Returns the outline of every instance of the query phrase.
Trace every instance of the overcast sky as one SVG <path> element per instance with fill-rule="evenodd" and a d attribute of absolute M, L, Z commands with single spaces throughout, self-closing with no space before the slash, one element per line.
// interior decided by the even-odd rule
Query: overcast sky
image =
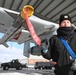
<path fill-rule="evenodd" d="M 11 47 L 7 48 L 1 45 L 0 46 L 0 62 L 10 61 L 10 60 L 18 58 L 16 59 L 23 59 L 27 57 L 23 56 L 23 50 L 13 47 Z"/>

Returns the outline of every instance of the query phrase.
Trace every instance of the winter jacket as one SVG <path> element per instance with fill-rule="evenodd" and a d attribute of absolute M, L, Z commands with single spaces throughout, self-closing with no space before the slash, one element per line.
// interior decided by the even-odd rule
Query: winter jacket
<path fill-rule="evenodd" d="M 42 49 L 41 53 L 42 55 L 42 56 L 47 59 L 51 59 L 56 62 L 57 62 L 58 67 L 59 66 L 63 66 L 71 63 L 70 55 L 63 44 L 62 43 L 60 39 L 59 38 L 59 37 L 63 37 L 68 43 L 74 52 L 75 54 L 76 52 L 76 33 L 72 27 L 60 27 L 57 31 L 57 35 L 52 36 L 49 40 L 49 45 L 48 50 L 45 54 Z"/>

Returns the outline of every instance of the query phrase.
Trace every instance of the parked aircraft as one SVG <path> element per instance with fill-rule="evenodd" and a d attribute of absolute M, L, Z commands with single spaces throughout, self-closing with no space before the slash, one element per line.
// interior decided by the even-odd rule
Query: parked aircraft
<path fill-rule="evenodd" d="M 20 12 L 18 12 L 7 9 L 0 7 L 0 18 L 1 16 L 0 21 L 0 32 L 5 34 L 3 36 L 0 40 L 0 44 L 2 44 L 6 47 L 8 47 L 7 42 L 10 41 L 18 42 L 18 44 L 20 44 L 25 43 L 24 48 L 24 55 L 28 57 L 29 57 L 29 53 L 30 53 L 34 55 L 40 55 L 40 51 L 38 47 L 38 45 L 35 41 L 30 33 L 33 31 L 29 31 L 29 29 L 25 20 L 26 19 L 22 19 L 24 18 L 22 17 Z M 33 15 L 30 17 L 29 16 L 29 20 L 32 24 L 37 35 L 40 39 L 41 41 L 41 45 L 39 45 L 43 47 L 43 49 L 47 49 L 48 45 L 48 41 L 50 37 L 56 34 L 56 31 L 58 28 L 59 27 L 58 24 L 44 20 L 37 17 Z M 30 47 L 30 42 L 32 42 L 36 44 L 37 45 L 31 48 Z"/>

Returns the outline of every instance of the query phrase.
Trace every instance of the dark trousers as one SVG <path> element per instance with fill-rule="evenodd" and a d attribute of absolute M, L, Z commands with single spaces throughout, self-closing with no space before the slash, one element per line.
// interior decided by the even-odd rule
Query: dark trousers
<path fill-rule="evenodd" d="M 76 75 L 76 70 L 72 70 L 69 65 L 60 67 L 57 65 L 56 64 L 55 69 L 54 71 L 55 75 Z"/>

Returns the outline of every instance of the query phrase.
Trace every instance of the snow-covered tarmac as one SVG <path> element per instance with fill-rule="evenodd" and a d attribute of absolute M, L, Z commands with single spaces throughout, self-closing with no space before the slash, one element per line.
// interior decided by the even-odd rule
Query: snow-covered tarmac
<path fill-rule="evenodd" d="M 2 70 L 0 67 L 0 75 L 54 75 L 53 70 L 54 69 L 50 70 L 36 70 L 33 68 L 27 68 L 20 70 L 11 69 L 7 70 Z"/>

